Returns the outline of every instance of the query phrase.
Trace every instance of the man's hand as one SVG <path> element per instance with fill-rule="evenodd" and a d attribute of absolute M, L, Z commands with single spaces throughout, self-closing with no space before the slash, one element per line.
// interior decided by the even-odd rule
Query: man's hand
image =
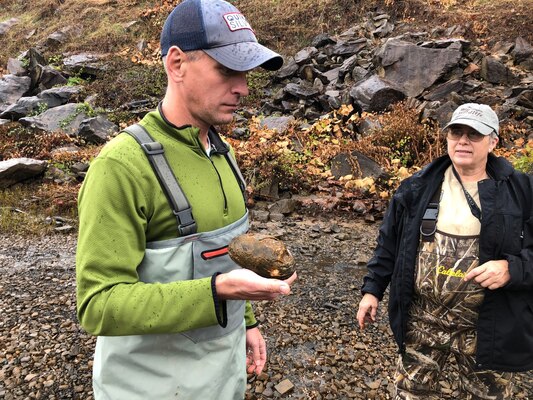
<path fill-rule="evenodd" d="M 377 297 L 369 293 L 366 293 L 360 302 L 359 307 L 357 314 L 357 319 L 359 323 L 360 328 L 364 329 L 366 325 L 366 322 L 375 322 L 379 301 Z"/>
<path fill-rule="evenodd" d="M 225 300 L 272 300 L 282 295 L 288 295 L 291 291 L 290 285 L 296 280 L 298 274 L 294 273 L 290 278 L 284 280 L 270 279 L 264 278 L 249 270 L 245 269 L 237 269 L 224 274 L 221 274 L 216 277 L 216 290 L 219 298 Z"/>
<path fill-rule="evenodd" d="M 255 373 L 257 376 L 261 373 L 265 365 L 267 356 L 266 344 L 264 339 L 262 335 L 257 327 L 249 329 L 246 330 L 246 347 L 247 353 L 246 358 L 247 374 Z"/>
<path fill-rule="evenodd" d="M 473 269 L 465 276 L 464 280 L 468 281 L 472 279 L 483 287 L 493 290 L 505 286 L 510 281 L 510 277 L 508 263 L 506 260 L 491 260 Z"/>

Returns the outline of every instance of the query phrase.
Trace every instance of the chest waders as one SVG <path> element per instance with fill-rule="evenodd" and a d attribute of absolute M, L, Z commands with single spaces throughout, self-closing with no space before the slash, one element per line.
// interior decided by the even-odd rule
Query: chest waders
<path fill-rule="evenodd" d="M 175 334 L 136 335 L 115 337 L 99 336 L 96 345 L 93 370 L 93 384 L 95 399 L 100 400 L 202 400 L 206 399 L 243 400 L 246 383 L 244 318 L 245 302 L 240 300 L 226 300 L 227 322 L 225 327 L 216 325 Z M 161 144 L 154 141 L 141 125 L 135 125 L 125 130 L 136 139 L 144 150 L 159 180 L 177 219 L 180 238 L 147 243 L 144 258 L 137 271 L 142 282 L 150 283 L 157 282 L 164 283 L 209 277 L 216 272 L 224 273 L 239 268 L 229 257 L 224 250 L 232 239 L 248 230 L 248 213 L 230 225 L 208 232 L 196 233 L 196 225 L 188 202 L 167 163 Z M 243 184 L 242 177 L 232 157 L 227 153 L 227 158 L 242 188 Z"/>
<path fill-rule="evenodd" d="M 426 209 L 420 228 L 421 237 L 418 251 L 415 281 L 415 300 L 411 309 L 411 319 L 415 321 L 420 320 L 442 330 L 457 329 L 474 329 L 478 315 L 478 309 L 484 299 L 484 288 L 474 282 L 465 282 L 464 278 L 468 272 L 479 265 L 479 234 L 466 236 L 439 231 L 437 227 L 442 185 L 438 189 L 433 195 Z M 469 202 L 475 203 L 458 179 Z M 471 212 L 479 221 L 482 215 L 476 204 L 479 213 Z"/>

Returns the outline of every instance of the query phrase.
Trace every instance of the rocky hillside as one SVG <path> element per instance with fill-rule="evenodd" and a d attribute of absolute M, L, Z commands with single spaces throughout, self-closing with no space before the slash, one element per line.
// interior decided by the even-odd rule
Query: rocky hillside
<path fill-rule="evenodd" d="M 435 26 L 430 20 L 423 29 L 419 20 L 399 17 L 397 8 L 365 12 L 338 33 L 321 33 L 310 36 L 304 46 L 290 54 L 284 53 L 285 66 L 275 74 L 252 73 L 250 82 L 255 102 L 247 102 L 231 126 L 221 128 L 235 148 L 249 182 L 252 197 L 274 200 L 303 191 L 351 200 L 376 195 L 386 200 L 389 194 L 391 174 L 397 181 L 442 151 L 439 129 L 458 105 L 470 101 L 485 103 L 495 108 L 502 122 L 503 154 L 515 159 L 529 156 L 533 119 L 533 48 L 528 39 L 531 29 L 522 30 L 524 35 L 489 40 L 475 21 Z M 158 63 L 157 42 L 153 35 L 146 39 L 140 26 L 146 28 L 145 33 L 156 32 L 162 16 L 172 8 L 168 1 L 159 6 L 143 10 L 140 19 L 122 22 L 119 29 L 131 33 L 130 44 L 117 40 L 114 45 L 123 49 L 112 53 L 95 50 L 72 51 L 84 32 L 83 20 L 76 21 L 78 25 L 64 25 L 44 36 L 45 27 L 25 33 L 26 50 L 8 57 L 0 83 L 0 186 L 6 188 L 31 180 L 72 186 L 74 194 L 92 158 L 104 143 L 126 125 L 137 120 L 157 104 L 164 91 L 164 75 Z M 12 32 L 23 32 L 24 20 L 16 16 L 0 21 L 0 42 L 13 37 Z M 100 1 L 84 13 L 97 13 L 97 6 L 113 11 L 112 2 Z M 67 5 L 56 4 L 54 10 L 68 12 Z M 361 204 L 362 212 L 372 212 L 372 206 Z M 43 13 L 39 18 L 52 20 L 53 16 Z"/>

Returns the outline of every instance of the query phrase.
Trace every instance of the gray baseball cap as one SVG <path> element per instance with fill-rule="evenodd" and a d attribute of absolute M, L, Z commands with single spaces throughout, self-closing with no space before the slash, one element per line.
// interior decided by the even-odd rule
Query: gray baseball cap
<path fill-rule="evenodd" d="M 497 135 L 499 131 L 499 120 L 497 115 L 490 106 L 476 103 L 467 103 L 460 106 L 453 112 L 451 120 L 443 129 L 445 129 L 453 125 L 467 125 L 484 135 L 489 135 L 494 131 Z"/>
<path fill-rule="evenodd" d="M 260 66 L 268 70 L 276 70 L 282 67 L 283 58 L 275 52 L 258 43 L 255 34 L 246 19 L 235 6 L 223 0 L 185 0 L 174 8 L 168 17 L 163 27 L 160 42 L 162 56 L 166 56 L 171 46 L 178 46 L 182 51 L 202 50 L 221 64 L 230 69 L 238 71 L 247 71 Z"/>

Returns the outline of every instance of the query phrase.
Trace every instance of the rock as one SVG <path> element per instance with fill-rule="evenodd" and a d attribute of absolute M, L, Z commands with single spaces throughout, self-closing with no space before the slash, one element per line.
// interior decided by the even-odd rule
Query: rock
<path fill-rule="evenodd" d="M 481 66 L 481 70 L 480 74 L 482 78 L 491 83 L 498 84 L 508 84 L 514 82 L 515 78 L 509 68 L 499 61 L 493 57 L 487 57 L 483 58 Z"/>
<path fill-rule="evenodd" d="M 84 104 L 69 103 L 67 104 L 50 109 L 34 117 L 26 117 L 19 120 L 20 123 L 31 128 L 51 132 L 60 130 L 69 134 L 74 134 L 78 132 L 79 127 L 83 120 L 87 119 L 86 108 Z"/>
<path fill-rule="evenodd" d="M 281 199 L 272 204 L 268 207 L 270 213 L 278 213 L 283 215 L 287 215 L 293 213 L 296 209 L 298 203 L 296 200 L 292 199 Z"/>
<path fill-rule="evenodd" d="M 269 218 L 269 212 L 264 210 L 251 210 L 251 216 L 250 216 L 253 221 L 262 222 L 268 222 Z"/>
<path fill-rule="evenodd" d="M 116 133 L 119 129 L 117 125 L 108 120 L 106 116 L 100 115 L 99 116 L 82 120 L 79 126 L 79 129 L 76 135 L 83 138 L 88 142 L 97 144 L 106 142 L 112 134 Z"/>
<path fill-rule="evenodd" d="M 343 176 L 352 175 L 359 178 L 366 177 L 371 177 L 375 178 L 383 176 L 385 173 L 381 167 L 373 160 L 361 153 L 356 151 L 355 151 L 350 154 L 346 153 L 340 153 L 331 160 L 331 174 L 337 179 Z"/>
<path fill-rule="evenodd" d="M 41 91 L 41 92 L 36 96 L 45 101 L 49 108 L 52 108 L 69 103 L 69 102 L 82 93 L 83 89 L 81 86 L 58 86 L 60 87 L 55 87 Z"/>
<path fill-rule="evenodd" d="M 260 128 L 266 129 L 273 130 L 277 132 L 283 132 L 287 130 L 291 123 L 294 123 L 295 118 L 291 116 L 286 116 L 278 117 L 274 116 L 270 116 L 264 118 L 260 123 Z"/>
<path fill-rule="evenodd" d="M 316 48 L 318 49 L 325 46 L 329 44 L 334 44 L 337 42 L 329 36 L 330 35 L 326 33 L 322 33 L 317 35 L 313 38 L 311 42 L 311 46 Z"/>
<path fill-rule="evenodd" d="M 9 58 L 7 64 L 7 69 L 8 73 L 13 75 L 22 76 L 26 74 L 27 73 L 26 68 L 24 68 L 21 60 L 12 58 Z"/>
<path fill-rule="evenodd" d="M 339 77 L 342 81 L 346 75 L 351 75 L 352 72 L 357 65 L 358 57 L 357 55 L 353 55 L 345 60 L 341 66 L 339 70 Z"/>
<path fill-rule="evenodd" d="M 290 380 L 289 379 L 285 379 L 275 386 L 276 391 L 277 391 L 282 395 L 283 395 L 291 391 L 294 387 L 294 386 Z"/>
<path fill-rule="evenodd" d="M 61 73 L 52 67 L 50 66 L 44 66 L 41 70 L 40 76 L 38 84 L 38 90 L 42 91 L 53 88 L 57 86 L 64 85 L 68 82 L 67 78 Z"/>
<path fill-rule="evenodd" d="M 30 90 L 31 83 L 31 79 L 26 76 L 19 76 L 8 74 L 10 75 L 4 75 L 0 80 L 0 111 L 3 111 L 7 108 L 12 104 L 16 103 L 20 98 Z"/>
<path fill-rule="evenodd" d="M 339 56 L 348 57 L 358 53 L 367 46 L 367 39 L 361 38 L 362 39 L 357 39 L 345 41 L 340 41 L 336 43 L 333 47 L 332 54 L 334 56 Z"/>
<path fill-rule="evenodd" d="M 450 93 L 455 92 L 460 92 L 464 85 L 462 81 L 458 79 L 456 79 L 444 83 L 436 87 L 424 96 L 424 100 L 432 101 L 441 100 L 447 97 Z"/>
<path fill-rule="evenodd" d="M 4 161 L 0 161 L 0 188 L 6 188 L 22 181 L 42 175 L 46 169 L 47 163 L 44 161 L 26 158 L 15 158 Z"/>
<path fill-rule="evenodd" d="M 533 48 L 523 37 L 518 37 L 515 42 L 514 48 L 511 54 L 512 54 L 515 62 L 515 64 L 519 64 L 529 58 L 533 53 Z"/>
<path fill-rule="evenodd" d="M 278 240 L 271 236 L 250 234 L 245 234 L 237 237 L 232 240 L 228 248 L 229 254 L 232 259 L 243 268 L 249 269 L 261 276 L 269 278 L 286 279 L 290 277 L 294 272 L 294 258 L 282 241 Z"/>
<path fill-rule="evenodd" d="M 306 47 L 298 52 L 294 57 L 294 61 L 299 65 L 307 64 L 311 61 L 312 57 L 316 55 L 319 51 L 314 47 Z"/>
<path fill-rule="evenodd" d="M 370 77 L 356 83 L 350 91 L 350 96 L 353 98 L 354 102 L 360 106 L 362 110 L 371 112 L 373 111 L 377 112 L 386 110 L 391 105 L 405 98 L 405 93 L 397 86 L 393 83 L 376 75 L 369 76 Z"/>
<path fill-rule="evenodd" d="M 314 97 L 319 94 L 318 90 L 310 85 L 302 82 L 302 84 L 290 83 L 284 87 L 284 92 L 295 97 L 303 99 L 309 99 Z"/>
<path fill-rule="evenodd" d="M 36 111 L 41 107 L 48 108 L 48 106 L 43 100 L 36 96 L 30 97 L 22 97 L 14 104 L 8 107 L 2 112 L 0 112 L 0 118 L 5 118 L 13 120 L 17 120 L 30 114 Z"/>
<path fill-rule="evenodd" d="M 496 56 L 500 57 L 505 55 L 509 53 L 513 47 L 514 43 L 503 41 L 499 41 L 491 48 L 490 53 L 494 56 Z"/>
<path fill-rule="evenodd" d="M 384 70 L 384 77 L 389 81 L 395 84 L 402 89 L 405 94 L 410 97 L 415 97 L 419 95 L 426 89 L 433 85 L 436 81 L 457 65 L 462 55 L 461 47 L 460 43 L 453 43 L 448 47 L 443 49 L 437 48 L 428 48 L 414 45 L 410 43 L 399 41 L 389 40 L 379 51 L 376 56 L 379 59 Z"/>
<path fill-rule="evenodd" d="M 103 73 L 108 69 L 105 63 L 106 56 L 102 54 L 96 53 L 81 53 L 79 54 L 75 54 L 64 59 L 63 60 L 63 64 L 66 70 L 74 74 L 80 74 L 84 75 L 97 76 Z"/>
<path fill-rule="evenodd" d="M 11 28 L 19 23 L 19 19 L 17 18 L 10 18 L 10 19 L 0 22 L 0 36 L 5 35 Z"/>
<path fill-rule="evenodd" d="M 358 126 L 358 130 L 360 134 L 364 137 L 371 135 L 376 131 L 382 129 L 382 126 L 378 119 L 367 118 L 363 118 L 359 123 Z"/>
<path fill-rule="evenodd" d="M 295 57 L 290 57 L 285 60 L 285 61 L 282 68 L 278 71 L 276 72 L 275 77 L 278 80 L 283 80 L 293 76 L 298 70 L 299 66 L 296 62 L 294 58 Z"/>

